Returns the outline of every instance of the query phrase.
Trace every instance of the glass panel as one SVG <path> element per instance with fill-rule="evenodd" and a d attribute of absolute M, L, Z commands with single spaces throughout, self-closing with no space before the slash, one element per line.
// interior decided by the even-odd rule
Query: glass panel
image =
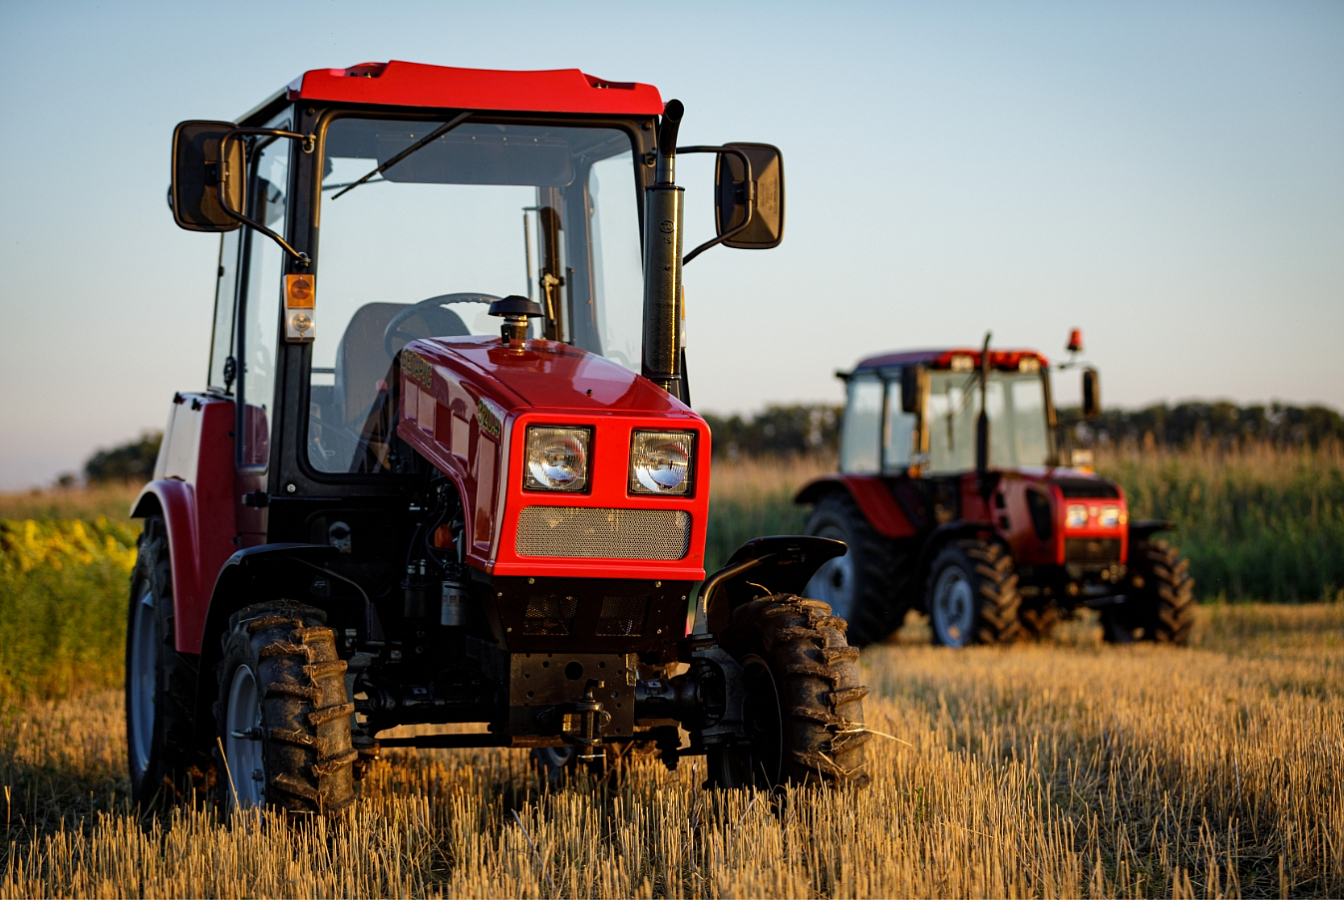
<path fill-rule="evenodd" d="M 426 145 L 376 177 L 338 197 L 342 190 L 435 130 L 443 122 L 341 118 L 326 131 L 317 306 L 308 437 L 310 462 L 317 470 L 336 473 L 385 471 L 388 467 L 388 438 L 395 423 L 389 387 L 394 354 L 412 338 L 498 336 L 501 322 L 487 314 L 490 297 L 529 295 L 555 316 L 546 333 L 638 370 L 642 305 L 642 277 L 636 184 L 630 134 L 618 129 L 467 122 Z"/>
<path fill-rule="evenodd" d="M 879 427 L 882 405 L 883 385 L 875 376 L 857 376 L 850 379 L 848 385 L 848 400 L 843 420 L 841 441 L 840 468 L 842 472 L 853 474 L 869 474 L 878 472 L 879 436 Z"/>
<path fill-rule="evenodd" d="M 914 448 L 914 437 L 917 418 L 913 413 L 904 413 L 901 408 L 902 398 L 902 389 L 899 371 L 887 372 L 887 419 L 884 429 L 884 446 L 883 467 L 884 471 L 909 467 Z"/>
<path fill-rule="evenodd" d="M 1049 438 L 1044 405 L 1044 384 L 1041 373 L 1018 374 L 993 371 L 990 376 L 986 394 L 986 407 L 990 424 L 990 466 L 1002 468 L 1047 465 L 1049 457 Z M 930 394 L 926 417 L 930 433 L 930 469 L 934 474 L 974 470 L 976 423 L 979 412 L 979 372 L 933 372 L 930 378 Z"/>
<path fill-rule="evenodd" d="M 597 320 L 600 336 L 600 353 L 634 372 L 641 372 L 643 277 L 637 202 L 631 202 L 632 154 L 628 151 L 594 164 L 589 176 L 590 217 Z M 641 302 L 630 302 L 637 296 Z"/>
<path fill-rule="evenodd" d="M 233 354 L 238 254 L 243 228 L 222 235 L 218 271 L 214 321 L 208 381 L 209 388 L 226 392 L 231 389 L 231 384 L 226 382 L 224 372 L 226 359 Z"/>
<path fill-rule="evenodd" d="M 241 389 L 246 402 L 243 455 L 244 466 L 266 466 L 269 454 L 269 441 L 276 382 L 276 353 L 279 330 L 284 252 L 270 238 L 245 228 L 246 236 L 244 337 L 242 351 L 244 381 Z M 247 208 L 248 214 L 283 236 L 285 232 L 289 156 L 292 144 L 287 139 L 274 139 L 264 147 L 256 161 Z"/>

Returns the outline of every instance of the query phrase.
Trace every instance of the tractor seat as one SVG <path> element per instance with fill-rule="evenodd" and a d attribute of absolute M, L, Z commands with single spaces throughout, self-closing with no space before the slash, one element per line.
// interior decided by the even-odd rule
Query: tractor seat
<path fill-rule="evenodd" d="M 411 304 L 376 302 L 361 306 L 352 317 L 338 345 L 334 365 L 334 397 L 336 410 L 344 423 L 358 430 L 364 425 L 378 396 L 380 383 L 389 379 L 392 361 L 385 348 L 384 333 L 393 317 L 407 309 Z M 399 335 L 419 338 L 469 335 L 469 331 L 458 315 L 450 310 L 430 307 L 400 323 Z"/>

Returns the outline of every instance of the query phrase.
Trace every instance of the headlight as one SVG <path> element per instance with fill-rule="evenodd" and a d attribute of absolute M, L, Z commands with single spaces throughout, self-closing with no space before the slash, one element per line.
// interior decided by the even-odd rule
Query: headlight
<path fill-rule="evenodd" d="M 568 427 L 532 426 L 527 429 L 526 448 L 526 468 L 524 488 L 530 490 L 577 492 L 584 490 L 588 482 L 588 470 L 590 430 L 586 428 Z"/>
<path fill-rule="evenodd" d="M 694 432 L 634 431 L 632 438 L 630 465 L 629 490 L 634 493 L 676 495 L 688 494 L 691 482 L 690 474 Z"/>
<path fill-rule="evenodd" d="M 1066 509 L 1066 527 L 1072 529 L 1084 528 L 1088 522 L 1088 511 L 1086 506 L 1082 504 L 1069 504 Z"/>
<path fill-rule="evenodd" d="M 1098 522 L 1101 527 L 1108 528 L 1114 528 L 1120 526 L 1121 516 L 1120 508 L 1117 506 L 1103 506 L 1100 511 Z"/>

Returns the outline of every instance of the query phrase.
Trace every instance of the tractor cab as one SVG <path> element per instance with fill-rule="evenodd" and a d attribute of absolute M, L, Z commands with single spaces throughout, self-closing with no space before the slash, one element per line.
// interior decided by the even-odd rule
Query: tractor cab
<path fill-rule="evenodd" d="M 800 490 L 796 502 L 814 505 L 807 533 L 846 541 L 852 552 L 827 563 L 808 586 L 810 594 L 828 601 L 851 621 L 851 634 L 860 642 L 880 640 L 898 628 L 910 608 L 930 614 L 934 640 L 940 644 L 999 643 L 1048 634 L 1057 620 L 1082 605 L 1102 609 L 1109 639 L 1185 639 L 1189 621 L 1174 628 L 1163 624 L 1148 559 L 1162 554 L 1148 538 L 1171 523 L 1130 521 L 1122 486 L 1062 457 L 1059 424 L 1052 396 L 1050 363 L 1039 351 L 990 349 L 987 338 L 983 347 L 896 352 L 863 358 L 850 373 L 839 373 L 847 388 L 837 473 L 817 479 Z M 1082 367 L 1083 417 L 1092 418 L 1100 412 L 1099 379 L 1094 368 Z M 1078 331 L 1069 338 L 1071 355 L 1082 349 Z"/>

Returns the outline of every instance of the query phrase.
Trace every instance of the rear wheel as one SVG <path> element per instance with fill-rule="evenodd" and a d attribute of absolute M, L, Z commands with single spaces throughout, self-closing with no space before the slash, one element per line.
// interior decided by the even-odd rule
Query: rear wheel
<path fill-rule="evenodd" d="M 234 617 L 219 670 L 220 695 L 215 712 L 223 754 L 219 783 L 220 799 L 226 809 L 264 805 L 301 813 L 333 813 L 354 801 L 352 770 L 358 755 L 351 745 L 351 715 L 354 709 L 345 687 L 346 662 L 337 657 L 334 632 L 324 625 L 321 611 L 284 600 L 246 608 Z"/>
<path fill-rule="evenodd" d="M 202 761 L 193 746 L 193 709 L 196 675 L 175 649 L 171 567 L 165 522 L 160 516 L 145 519 L 132 581 L 127 625 L 125 696 L 128 762 L 133 800 L 147 804 L 157 798 L 172 801 L 180 798 L 192 785 L 188 770 Z"/>
<path fill-rule="evenodd" d="M 1012 558 L 1000 544 L 978 539 L 951 540 L 939 550 L 930 569 L 926 591 L 926 607 L 930 616 L 934 643 L 951 647 L 963 647 L 973 643 L 984 644 L 1012 643 L 1023 635 L 1019 618 L 1020 599 Z"/>
<path fill-rule="evenodd" d="M 1041 641 L 1045 641 L 1049 639 L 1062 619 L 1062 614 L 1058 606 L 1052 601 L 1047 601 L 1043 604 L 1028 606 L 1024 605 L 1019 608 L 1019 621 L 1022 626 L 1022 637 Z"/>
<path fill-rule="evenodd" d="M 863 746 L 869 737 L 863 725 L 862 699 L 868 692 L 859 682 L 856 663 L 859 651 L 846 642 L 844 621 L 833 616 L 827 604 L 790 595 L 777 595 L 752 601 L 734 611 L 730 625 L 721 636 L 721 646 L 742 666 L 745 697 L 745 739 L 741 744 L 711 748 L 708 763 L 711 784 L 721 787 L 770 787 L 787 782 L 867 784 Z"/>
<path fill-rule="evenodd" d="M 1193 594 L 1194 582 L 1188 572 L 1189 564 L 1176 548 L 1163 541 L 1135 541 L 1130 546 L 1128 569 L 1128 595 L 1125 603 L 1103 608 L 1102 619 L 1105 639 L 1110 642 L 1152 641 L 1182 645 L 1188 644 L 1193 626 L 1195 607 Z"/>
<path fill-rule="evenodd" d="M 871 527 L 856 503 L 847 493 L 836 492 L 827 495 L 818 502 L 804 529 L 806 534 L 843 541 L 848 547 L 847 554 L 827 560 L 817 571 L 804 589 L 805 594 L 828 604 L 836 615 L 848 622 L 848 639 L 853 646 L 862 646 L 882 640 L 901 627 L 906 608 L 895 595 L 897 553 L 891 541 L 882 537 Z"/>

